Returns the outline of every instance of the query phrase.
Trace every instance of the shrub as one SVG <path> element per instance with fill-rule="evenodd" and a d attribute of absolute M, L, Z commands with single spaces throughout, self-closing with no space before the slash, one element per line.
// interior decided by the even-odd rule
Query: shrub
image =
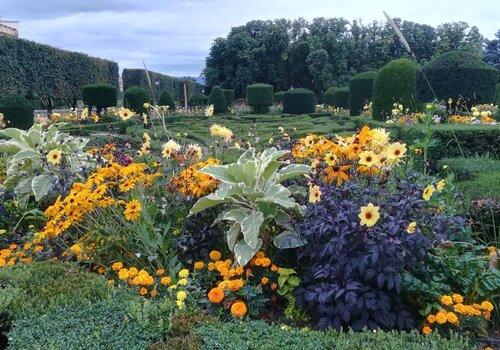
<path fill-rule="evenodd" d="M 85 86 L 82 92 L 83 98 L 84 103 L 89 106 L 90 111 L 94 105 L 96 108 L 99 115 L 102 109 L 107 107 L 116 106 L 117 102 L 117 90 L 115 86 L 105 83 L 99 83 Z"/>
<path fill-rule="evenodd" d="M 174 112 L 176 107 L 173 99 L 169 91 L 163 91 L 158 102 L 158 105 L 163 106 L 168 106 L 170 111 Z"/>
<path fill-rule="evenodd" d="M 284 329 L 278 325 L 270 325 L 262 321 L 250 321 L 246 322 L 237 322 L 225 323 L 217 322 L 203 325 L 195 331 L 203 339 L 203 349 L 249 350 L 254 349 L 286 349 L 290 350 L 313 349 L 330 349 L 343 350 L 362 349 L 383 350 L 387 349 L 396 350 L 452 350 L 457 349 L 470 350 L 475 349 L 467 339 L 455 333 L 451 333 L 448 339 L 437 334 L 432 334 L 425 336 L 415 331 L 409 333 L 387 332 L 372 332 L 368 331 L 358 332 L 340 332 L 331 330 L 326 332 L 310 331 L 301 330 L 288 326 Z"/>
<path fill-rule="evenodd" d="M 284 96 L 285 92 L 283 91 L 279 91 L 275 93 L 274 92 L 273 99 L 274 103 L 282 103 L 283 101 Z"/>
<path fill-rule="evenodd" d="M 361 114 L 366 103 L 372 101 L 373 89 L 373 83 L 376 77 L 377 72 L 373 71 L 367 71 L 359 74 L 353 77 L 349 82 L 349 89 L 350 93 L 349 102 L 350 115 L 354 116 L 357 115 L 361 115 Z"/>
<path fill-rule="evenodd" d="M 302 88 L 298 88 L 296 89 L 292 89 L 286 92 L 283 97 L 283 112 L 286 114 L 301 114 L 314 113 L 315 109 L 316 102 L 316 98 L 313 92 L 310 90 Z"/>
<path fill-rule="evenodd" d="M 199 93 L 201 94 L 193 94 L 189 99 L 189 105 L 192 107 L 202 107 L 207 105 L 208 98 L 206 95 Z"/>
<path fill-rule="evenodd" d="M 398 59 L 390 62 L 379 71 L 373 83 L 373 118 L 377 120 L 385 120 L 388 115 L 390 115 L 394 103 L 402 104 L 405 108 L 409 108 L 410 111 L 414 111 L 416 107 L 415 97 L 416 93 L 416 87 L 415 78 L 416 67 L 414 63 L 408 59 Z"/>
<path fill-rule="evenodd" d="M 446 166 L 451 171 L 454 173 L 456 180 L 461 181 L 470 180 L 481 174 L 491 173 L 500 170 L 500 160 L 487 157 L 470 157 L 468 158 L 458 157 L 456 158 L 447 158 L 441 159 L 438 163 L 438 169 L 441 169 Z"/>
<path fill-rule="evenodd" d="M 445 100 L 451 98 L 455 101 L 461 96 L 469 106 L 474 104 L 491 103 L 495 102 L 495 87 L 498 81 L 498 71 L 487 65 L 471 53 L 460 51 L 452 51 L 444 54 L 433 60 L 423 67 L 422 71 L 426 76 L 439 100 Z M 431 101 L 435 98 L 430 89 L 424 76 L 420 73 L 417 80 L 417 86 L 418 100 L 424 102 Z"/>
<path fill-rule="evenodd" d="M 210 105 L 214 105 L 214 112 L 217 114 L 221 113 L 225 113 L 227 109 L 227 106 L 224 94 L 222 90 L 219 86 L 214 86 L 208 98 L 208 104 Z"/>
<path fill-rule="evenodd" d="M 273 103 L 273 85 L 258 83 L 247 86 L 246 95 L 248 105 L 252 106 L 253 113 L 269 113 L 269 108 Z"/>
<path fill-rule="evenodd" d="M 402 284 L 402 275 L 416 270 L 432 246 L 432 241 L 458 237 L 466 221 L 461 218 L 450 218 L 427 209 L 426 203 L 422 198 L 423 186 L 416 184 L 416 175 L 403 174 L 397 176 L 396 172 L 388 185 L 382 179 L 372 179 L 368 187 L 360 176 L 339 187 L 334 185 L 321 187 L 322 194 L 321 201 L 307 208 L 305 217 L 297 226 L 298 232 L 308 243 L 298 251 L 297 266 L 301 267 L 300 275 L 302 282 L 297 291 L 297 301 L 299 306 L 308 310 L 314 323 L 320 328 L 332 327 L 338 329 L 348 326 L 357 331 L 366 327 L 370 329 L 410 329 L 416 325 L 417 316 L 401 298 Z M 380 218 L 373 227 L 368 228 L 361 226 L 359 217 L 360 207 L 372 203 L 380 208 Z M 408 224 L 413 221 L 419 223 L 419 229 L 411 235 L 406 232 Z"/>
<path fill-rule="evenodd" d="M 228 108 L 230 106 L 234 103 L 235 97 L 235 91 L 230 89 L 223 89 L 224 96 L 226 100 L 226 104 Z"/>
<path fill-rule="evenodd" d="M 349 107 L 349 94 L 350 96 L 349 88 L 346 87 L 342 88 L 338 88 L 330 87 L 324 95 L 324 101 L 325 105 L 328 105 L 348 109 Z"/>
<path fill-rule="evenodd" d="M 149 98 L 147 90 L 138 86 L 132 86 L 127 89 L 124 93 L 124 104 L 126 107 L 131 109 L 137 113 L 145 113 L 146 111 L 144 107 L 144 103 L 149 102 Z"/>
<path fill-rule="evenodd" d="M 0 100 L 0 111 L 4 116 L 7 122 L 7 127 L 13 127 L 25 130 L 29 129 L 33 124 L 34 115 L 33 114 L 34 111 L 33 108 L 27 99 L 23 96 L 19 94 L 9 94 L 4 96 Z"/>

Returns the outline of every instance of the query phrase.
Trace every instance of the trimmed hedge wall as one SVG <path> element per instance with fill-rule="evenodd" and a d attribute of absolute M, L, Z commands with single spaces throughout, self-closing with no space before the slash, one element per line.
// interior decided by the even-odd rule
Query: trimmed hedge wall
<path fill-rule="evenodd" d="M 124 106 L 131 109 L 137 113 L 145 113 L 146 111 L 144 107 L 144 103 L 149 102 L 149 96 L 147 92 L 144 88 L 137 86 L 130 86 L 124 93 Z"/>
<path fill-rule="evenodd" d="M 314 113 L 315 109 L 316 101 L 316 97 L 312 91 L 304 88 L 298 88 L 287 91 L 284 95 L 283 100 L 283 113 L 288 114 L 301 114 Z"/>
<path fill-rule="evenodd" d="M 279 91 L 275 93 L 274 92 L 273 98 L 273 102 L 276 103 L 282 103 L 285 92 L 283 91 Z"/>
<path fill-rule="evenodd" d="M 377 71 L 368 71 L 359 74 L 353 77 L 349 82 L 349 90 L 350 94 L 349 101 L 350 115 L 355 116 L 360 115 L 363 110 L 364 105 L 368 102 L 372 101 L 373 91 L 373 84 L 375 79 L 377 75 Z"/>
<path fill-rule="evenodd" d="M 246 95 L 247 102 L 252 108 L 253 113 L 269 113 L 269 108 L 273 103 L 273 86 L 268 84 L 258 83 L 247 86 Z"/>
<path fill-rule="evenodd" d="M 98 109 L 99 113 L 101 109 L 117 105 L 117 90 L 116 86 L 104 83 L 103 83 L 89 85 L 84 87 L 82 94 L 83 102 L 91 108 L 94 106 Z"/>
<path fill-rule="evenodd" d="M 235 99 L 235 91 L 230 89 L 224 89 L 221 91 L 223 91 L 226 102 L 226 106 L 228 107 L 232 105 Z"/>
<path fill-rule="evenodd" d="M 199 107 L 206 106 L 207 104 L 208 98 L 206 95 L 199 93 L 197 94 L 193 94 L 189 99 L 189 105 L 192 107 Z"/>
<path fill-rule="evenodd" d="M 151 100 L 154 97 L 160 96 L 162 91 L 168 91 L 175 101 L 184 101 L 183 81 L 188 80 L 188 97 L 198 93 L 202 93 L 203 89 L 202 85 L 195 82 L 193 78 L 173 77 L 152 71 L 148 71 L 153 91 L 153 96 L 151 96 L 151 89 L 144 69 L 124 69 L 122 74 L 123 84 L 123 89 L 125 90 L 132 86 L 139 86 L 147 90 Z M 157 79 L 161 84 L 156 88 L 155 82 Z"/>
<path fill-rule="evenodd" d="M 469 105 L 484 103 L 493 103 L 495 100 L 495 88 L 498 81 L 499 74 L 497 70 L 487 65 L 475 56 L 467 52 L 461 51 L 450 51 L 438 57 L 423 67 L 423 71 L 428 79 L 435 93 L 440 100 L 446 100 L 451 97 L 454 101 L 460 97 L 464 98 L 466 103 Z M 417 92 L 419 101 L 424 102 L 428 102 L 433 100 L 434 96 L 421 72 L 417 80 Z"/>
<path fill-rule="evenodd" d="M 84 86 L 100 82 L 105 82 L 118 87 L 118 64 L 112 61 L 91 57 L 85 54 L 66 51 L 49 46 L 22 39 L 0 36 L 0 96 L 9 93 L 19 93 L 31 99 L 62 99 L 73 100 L 81 98 Z"/>
<path fill-rule="evenodd" d="M 373 118 L 377 120 L 385 120 L 391 113 L 394 103 L 403 104 L 404 108 L 408 108 L 413 112 L 416 108 L 416 66 L 413 61 L 406 59 L 398 59 L 390 62 L 381 69 L 378 73 L 373 84 Z"/>
<path fill-rule="evenodd" d="M 496 86 L 495 100 L 495 104 L 498 106 L 500 106 L 500 84 L 499 82 Z"/>
<path fill-rule="evenodd" d="M 333 105 L 336 107 L 340 108 L 349 109 L 349 107 L 350 91 L 348 87 L 343 87 L 339 88 L 335 88 L 333 92 L 332 99 Z"/>

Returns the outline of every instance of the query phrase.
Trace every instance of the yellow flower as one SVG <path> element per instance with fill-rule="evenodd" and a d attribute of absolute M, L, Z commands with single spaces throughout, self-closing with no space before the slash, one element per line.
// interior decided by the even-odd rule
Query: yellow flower
<path fill-rule="evenodd" d="M 463 298 L 460 294 L 454 293 L 452 296 L 453 302 L 458 304 L 459 303 L 463 303 L 464 299 Z"/>
<path fill-rule="evenodd" d="M 379 160 L 377 155 L 372 151 L 363 151 L 363 152 L 359 154 L 359 164 L 364 165 L 368 167 L 370 167 L 379 163 Z"/>
<path fill-rule="evenodd" d="M 222 255 L 219 251 L 213 250 L 209 253 L 209 255 L 210 259 L 214 261 L 219 261 L 221 259 Z"/>
<path fill-rule="evenodd" d="M 2 235 L 8 232 L 6 231 L 8 230 L 3 229 L 0 230 L 0 235 Z"/>
<path fill-rule="evenodd" d="M 488 301 L 483 301 L 480 306 L 481 309 L 485 311 L 489 312 L 493 311 L 494 308 L 492 303 Z"/>
<path fill-rule="evenodd" d="M 131 118 L 134 113 L 130 110 L 126 108 L 120 108 L 120 111 L 119 109 L 118 113 L 119 118 L 125 121 Z"/>
<path fill-rule="evenodd" d="M 189 275 L 189 270 L 187 269 L 181 269 L 178 274 L 179 277 L 182 278 L 187 278 Z"/>
<path fill-rule="evenodd" d="M 125 218 L 129 221 L 133 221 L 137 220 L 140 216 L 142 208 L 142 206 L 140 202 L 136 199 L 135 199 L 126 203 L 124 213 Z"/>
<path fill-rule="evenodd" d="M 322 193 L 318 185 L 314 185 L 309 187 L 309 202 L 312 203 L 316 203 L 320 201 Z"/>
<path fill-rule="evenodd" d="M 118 271 L 118 276 L 120 280 L 127 280 L 129 277 L 129 273 L 127 269 L 123 269 L 123 268 Z"/>
<path fill-rule="evenodd" d="M 217 137 L 226 140 L 224 141 L 229 141 L 231 140 L 233 136 L 233 132 L 229 129 L 218 124 L 213 124 L 210 128 L 210 132 L 213 137 Z"/>
<path fill-rule="evenodd" d="M 112 270 L 116 272 L 122 269 L 123 267 L 123 263 L 121 262 L 116 262 L 112 264 Z"/>
<path fill-rule="evenodd" d="M 209 291 L 208 296 L 208 298 L 210 302 L 219 304 L 224 298 L 224 290 L 220 288 L 213 288 Z"/>
<path fill-rule="evenodd" d="M 178 284 L 183 286 L 187 284 L 188 282 L 187 278 L 181 278 L 180 280 L 179 278 Z"/>
<path fill-rule="evenodd" d="M 246 304 L 242 301 L 237 301 L 232 304 L 230 309 L 231 313 L 234 317 L 241 318 L 247 313 L 247 308 Z"/>
<path fill-rule="evenodd" d="M 452 297 L 451 297 L 447 295 L 443 295 L 440 299 L 441 304 L 446 305 L 444 306 L 449 306 L 453 304 L 453 302 Z"/>
<path fill-rule="evenodd" d="M 168 286 L 171 282 L 171 278 L 167 276 L 160 278 L 160 283 L 165 286 Z"/>
<path fill-rule="evenodd" d="M 431 324 L 435 323 L 436 321 L 436 316 L 432 314 L 430 314 L 428 315 L 426 320 Z"/>
<path fill-rule="evenodd" d="M 168 158 L 171 157 L 173 151 L 179 151 L 181 147 L 178 143 L 173 140 L 169 140 L 168 142 L 163 145 L 162 154 L 164 158 Z"/>
<path fill-rule="evenodd" d="M 73 244 L 70 248 L 70 251 L 75 255 L 79 255 L 81 254 L 83 250 L 81 246 L 82 245 L 77 244 Z"/>
<path fill-rule="evenodd" d="M 416 232 L 416 228 L 417 226 L 416 222 L 410 222 L 407 227 L 406 230 L 408 234 L 412 234 Z"/>
<path fill-rule="evenodd" d="M 455 313 L 451 312 L 448 312 L 447 314 L 447 318 L 448 322 L 455 325 L 458 324 L 458 318 Z"/>
<path fill-rule="evenodd" d="M 434 186 L 432 185 L 428 185 L 424 190 L 424 191 L 422 196 L 424 200 L 429 201 L 432 195 L 435 191 L 436 190 Z"/>
<path fill-rule="evenodd" d="M 445 180 L 444 179 L 440 180 L 436 185 L 436 188 L 438 192 L 440 192 L 444 189 L 445 185 Z"/>
<path fill-rule="evenodd" d="M 360 224 L 362 225 L 366 225 L 367 227 L 371 227 L 375 225 L 379 219 L 380 217 L 379 211 L 379 207 L 375 206 L 371 203 L 370 203 L 366 206 L 362 206 L 360 212 L 358 216 L 361 220 Z"/>
<path fill-rule="evenodd" d="M 138 269 L 134 267 L 132 267 L 128 270 L 129 276 L 130 278 L 134 278 L 138 273 Z"/>
<path fill-rule="evenodd" d="M 176 295 L 177 300 L 182 301 L 184 301 L 187 297 L 187 293 L 184 291 L 178 291 Z"/>
<path fill-rule="evenodd" d="M 202 261 L 197 261 L 196 263 L 195 261 L 194 268 L 196 270 L 200 270 L 204 268 L 204 262 Z"/>
<path fill-rule="evenodd" d="M 183 309 L 185 305 L 184 301 L 178 300 L 177 299 L 176 304 L 179 309 Z"/>
<path fill-rule="evenodd" d="M 266 277 L 263 277 L 261 280 L 261 284 L 264 285 L 266 285 L 269 281 L 270 280 Z"/>
<path fill-rule="evenodd" d="M 46 157 L 48 162 L 54 165 L 56 165 L 60 164 L 62 156 L 62 151 L 58 149 L 53 149 L 48 153 Z"/>
<path fill-rule="evenodd" d="M 159 269 L 157 270 L 156 271 L 156 275 L 159 276 L 163 276 L 161 275 L 165 274 L 165 270 L 163 269 Z"/>
<path fill-rule="evenodd" d="M 424 326 L 422 329 L 422 333 L 426 335 L 430 334 L 432 331 L 431 327 L 427 326 Z"/>
<path fill-rule="evenodd" d="M 438 324 L 442 324 L 446 323 L 448 318 L 447 317 L 447 312 L 443 310 L 440 310 L 436 315 L 436 321 Z"/>
<path fill-rule="evenodd" d="M 396 160 L 401 158 L 405 155 L 407 150 L 405 144 L 402 144 L 398 142 L 391 144 L 388 148 L 387 152 L 388 158 L 392 160 Z"/>
<path fill-rule="evenodd" d="M 328 152 L 325 156 L 325 163 L 330 166 L 334 166 L 337 160 L 337 156 L 332 152 Z"/>

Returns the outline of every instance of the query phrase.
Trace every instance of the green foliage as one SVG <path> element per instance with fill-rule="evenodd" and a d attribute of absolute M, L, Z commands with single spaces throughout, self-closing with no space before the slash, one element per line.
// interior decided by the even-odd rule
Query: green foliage
<path fill-rule="evenodd" d="M 109 84 L 103 83 L 99 83 L 85 86 L 82 93 L 84 103 L 91 107 L 96 106 L 99 110 L 106 107 L 116 106 L 117 102 L 117 90 L 115 86 Z"/>
<path fill-rule="evenodd" d="M 168 106 L 170 111 L 175 111 L 176 105 L 175 107 L 175 103 L 169 91 L 163 91 L 158 102 L 158 105 L 161 106 Z"/>
<path fill-rule="evenodd" d="M 285 92 L 283 91 L 279 91 L 273 94 L 273 102 L 276 103 L 282 103 L 283 101 L 284 96 Z"/>
<path fill-rule="evenodd" d="M 226 102 L 227 107 L 231 106 L 234 102 L 235 98 L 235 94 L 234 90 L 228 89 L 223 89 L 223 91 Z"/>
<path fill-rule="evenodd" d="M 465 100 L 466 104 L 470 106 L 475 104 L 492 103 L 495 101 L 495 88 L 498 81 L 498 71 L 482 62 L 479 58 L 472 54 L 464 51 L 452 51 L 444 54 L 438 57 L 423 67 L 422 71 L 427 78 L 439 100 L 446 100 L 451 97 L 455 102 L 459 97 Z M 424 76 L 421 73 L 417 75 L 417 91 L 419 101 L 425 102 L 434 100 L 434 96 L 431 91 Z"/>
<path fill-rule="evenodd" d="M 500 172 L 498 166 L 494 172 L 480 173 L 476 174 L 472 179 L 468 180 L 458 183 L 458 186 L 467 203 L 473 200 L 491 198 L 495 199 L 500 202 Z M 497 221 L 497 226 L 499 223 Z M 498 216 L 498 210 L 497 213 Z"/>
<path fill-rule="evenodd" d="M 315 110 L 316 101 L 316 97 L 312 91 L 307 89 L 301 88 L 293 89 L 286 92 L 283 97 L 283 112 L 287 114 L 298 114 L 313 113 Z"/>
<path fill-rule="evenodd" d="M 292 195 L 301 193 L 303 188 L 295 186 L 285 187 L 281 182 L 309 173 L 310 166 L 299 164 L 292 164 L 282 167 L 285 163 L 278 160 L 290 151 L 278 151 L 275 147 L 264 150 L 260 155 L 256 155 L 254 150 L 247 150 L 240 157 L 237 162 L 232 164 L 206 167 L 200 171 L 209 175 L 222 182 L 216 191 L 198 200 L 190 210 L 190 216 L 209 208 L 221 204 L 228 203 L 232 204 L 224 210 L 214 222 L 231 221 L 231 227 L 226 236 L 229 249 L 233 252 L 238 263 L 243 267 L 262 248 L 267 248 L 267 244 L 271 241 L 280 249 L 297 247 L 303 245 L 304 241 L 300 238 L 289 222 L 291 213 L 301 214 L 303 209 L 295 200 Z M 285 230 L 273 237 L 268 229 L 273 221 Z"/>
<path fill-rule="evenodd" d="M 416 108 L 416 103 L 415 99 L 416 93 L 416 86 L 415 79 L 416 67 L 414 63 L 408 59 L 399 59 L 390 62 L 381 69 L 378 73 L 373 84 L 373 118 L 377 120 L 384 120 L 391 115 L 391 111 L 394 103 L 402 104 L 406 110 L 406 108 L 413 112 Z"/>
<path fill-rule="evenodd" d="M 247 350 L 254 349 L 270 350 L 279 349 L 299 350 L 306 349 L 324 349 L 349 350 L 360 349 L 383 350 L 387 349 L 396 350 L 453 350 L 457 349 L 471 350 L 475 347 L 465 338 L 452 332 L 448 339 L 433 333 L 427 337 L 415 331 L 409 333 L 387 332 L 380 331 L 374 332 L 367 331 L 359 332 L 350 331 L 346 332 L 331 331 L 323 332 L 296 329 L 288 326 L 269 325 L 262 321 L 250 321 L 248 322 L 214 323 L 201 326 L 195 331 L 203 338 L 203 349 Z"/>
<path fill-rule="evenodd" d="M 497 83 L 495 93 L 495 104 L 498 106 L 500 106 L 500 83 Z M 500 107 L 497 112 L 497 115 L 500 111 Z M 498 119 L 497 120 L 498 122 Z"/>
<path fill-rule="evenodd" d="M 354 116 L 361 115 L 364 105 L 372 101 L 373 89 L 373 83 L 377 75 L 377 71 L 367 71 L 359 74 L 353 77 L 349 82 L 349 88 L 350 94 L 349 101 L 350 115 Z"/>
<path fill-rule="evenodd" d="M 13 38 L 6 36 L 0 36 L 0 96 L 9 93 L 17 93 L 34 98 L 48 99 L 46 98 L 77 99 L 81 98 L 84 86 L 100 82 L 104 82 L 118 86 L 118 63 L 88 56 L 84 54 L 66 51 L 22 39 Z"/>
<path fill-rule="evenodd" d="M 125 90 L 124 95 L 124 105 L 128 108 L 132 109 L 135 113 L 145 113 L 146 111 L 144 107 L 144 103 L 149 102 L 149 98 L 147 90 L 141 87 L 137 86 L 132 86 Z"/>
<path fill-rule="evenodd" d="M 17 199 L 22 206 L 26 205 L 31 196 L 37 201 L 41 201 L 47 196 L 55 196 L 68 190 L 75 178 L 81 178 L 83 170 L 89 164 L 87 156 L 83 150 L 89 140 L 83 138 L 70 136 L 66 133 L 61 133 L 56 125 L 51 125 L 44 131 L 41 124 L 35 124 L 27 131 L 11 128 L 0 131 L 0 135 L 4 136 L 7 140 L 0 140 L 0 153 L 7 157 L 10 165 L 7 170 L 7 176 L 3 184 L 8 189 L 14 191 Z M 60 164 L 51 164 L 48 160 L 48 153 L 53 150 L 61 152 Z"/>
<path fill-rule="evenodd" d="M 217 114 L 225 113 L 227 109 L 227 106 L 223 91 L 222 90 L 219 86 L 214 86 L 208 98 L 208 104 L 210 105 L 214 105 L 214 112 Z"/>
<path fill-rule="evenodd" d="M 345 87 L 341 88 L 335 88 L 332 92 L 331 101 L 333 106 L 341 108 L 348 109 L 349 107 L 350 91 L 348 87 Z"/>
<path fill-rule="evenodd" d="M 193 94 L 189 99 L 189 105 L 192 107 L 202 107 L 207 105 L 208 97 L 205 95 L 200 93 L 198 94 Z"/>
<path fill-rule="evenodd" d="M 328 106 L 334 106 L 334 103 L 333 94 L 336 88 L 334 87 L 330 87 L 324 94 L 323 96 L 324 104 Z"/>
<path fill-rule="evenodd" d="M 268 113 L 270 107 L 273 103 L 273 85 L 258 83 L 247 86 L 246 95 L 247 103 L 252 107 L 253 113 L 259 114 L 260 113 Z"/>
<path fill-rule="evenodd" d="M 437 164 L 439 170 L 446 166 L 449 171 L 453 172 L 457 181 L 471 180 L 480 174 L 493 173 L 491 172 L 499 171 L 500 167 L 500 160 L 487 157 L 472 157 L 466 158 L 459 157 L 455 158 L 445 158 L 440 160 Z"/>
<path fill-rule="evenodd" d="M 27 99 L 23 96 L 19 94 L 7 94 L 0 99 L 0 112 L 4 115 L 5 119 L 4 122 L 6 122 L 8 126 L 25 130 L 30 128 L 33 124 L 34 116 L 34 111 L 33 107 Z"/>
<path fill-rule="evenodd" d="M 193 78 L 173 77 L 152 71 L 148 71 L 151 84 L 149 83 L 148 78 L 144 69 L 124 69 L 122 73 L 123 83 L 123 89 L 126 90 L 130 87 L 135 86 L 139 86 L 145 89 L 149 96 L 148 100 L 152 100 L 155 97 L 159 96 L 162 91 L 167 91 L 170 93 L 174 100 L 180 101 L 184 101 L 184 89 L 183 87 L 184 81 L 188 81 L 188 94 L 192 95 L 201 93 L 203 89 L 202 85 L 195 82 Z M 159 81 L 159 86 L 156 85 L 156 81 Z M 151 96 L 151 88 L 153 93 Z"/>

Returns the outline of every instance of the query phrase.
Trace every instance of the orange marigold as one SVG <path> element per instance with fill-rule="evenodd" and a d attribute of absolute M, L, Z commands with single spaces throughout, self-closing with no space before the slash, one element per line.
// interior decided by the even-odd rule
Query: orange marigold
<path fill-rule="evenodd" d="M 221 289 L 217 287 L 211 289 L 208 294 L 208 298 L 210 302 L 218 304 L 219 303 L 224 299 L 224 291 Z"/>
<path fill-rule="evenodd" d="M 241 318 L 247 313 L 247 308 L 246 304 L 242 301 L 235 301 L 231 306 L 231 310 L 230 308 L 231 313 L 234 317 Z"/>

